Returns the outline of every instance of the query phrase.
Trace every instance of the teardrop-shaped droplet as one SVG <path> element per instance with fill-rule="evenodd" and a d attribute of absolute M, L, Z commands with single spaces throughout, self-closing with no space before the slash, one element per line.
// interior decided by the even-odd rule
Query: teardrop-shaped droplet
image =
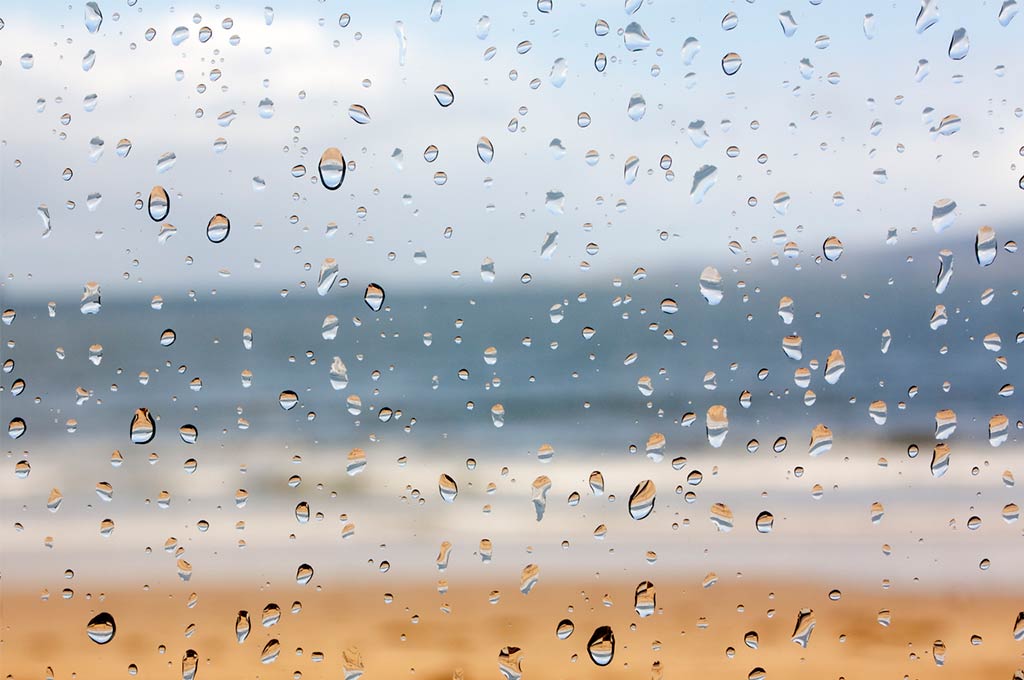
<path fill-rule="evenodd" d="M 326 258 L 322 264 L 320 270 L 316 289 L 319 296 L 326 296 L 333 286 L 338 277 L 339 270 L 336 258 Z"/>
<path fill-rule="evenodd" d="M 321 183 L 326 189 L 333 191 L 341 187 L 346 175 L 346 162 L 340 150 L 335 147 L 330 147 L 323 152 L 318 165 L 318 170 Z"/>
<path fill-rule="evenodd" d="M 649 581 L 643 581 L 635 588 L 634 606 L 635 610 L 642 619 L 653 615 L 656 609 L 656 591 L 654 585 Z"/>
<path fill-rule="evenodd" d="M 629 498 L 628 506 L 630 515 L 636 520 L 642 520 L 649 516 L 654 508 L 656 492 L 656 488 L 654 482 L 648 479 L 636 485 Z"/>
<path fill-rule="evenodd" d="M 240 610 L 237 614 L 235 628 L 236 639 L 239 644 L 245 642 L 251 630 L 251 620 L 248 612 L 244 610 Z"/>
<path fill-rule="evenodd" d="M 615 647 L 615 639 L 612 629 L 608 626 L 600 626 L 594 632 L 587 644 L 588 655 L 595 664 L 602 667 L 610 664 L 613 659 Z"/>
<path fill-rule="evenodd" d="M 102 12 L 96 2 L 91 1 L 86 3 L 84 14 L 84 23 L 89 33 L 97 33 L 102 24 L 103 18 Z"/>
<path fill-rule="evenodd" d="M 969 38 L 965 28 L 962 27 L 957 29 L 953 32 L 948 50 L 949 57 L 954 60 L 962 60 L 967 56 L 970 46 Z"/>
<path fill-rule="evenodd" d="M 281 650 L 280 642 L 276 639 L 270 639 L 265 645 L 262 651 L 260 660 L 262 664 L 270 664 L 277 660 Z"/>
<path fill-rule="evenodd" d="M 375 283 L 371 283 L 367 285 L 364 294 L 364 301 L 369 308 L 375 312 L 379 311 L 383 306 L 385 298 L 385 293 L 383 288 L 379 285 Z"/>
<path fill-rule="evenodd" d="M 223 214 L 218 213 L 209 219 L 207 230 L 207 237 L 213 243 L 221 243 L 228 238 L 230 231 L 230 220 Z"/>
<path fill-rule="evenodd" d="M 981 226 L 978 230 L 975 243 L 975 247 L 977 262 L 982 266 L 988 266 L 992 264 L 996 258 L 998 247 L 995 231 L 991 226 Z"/>
<path fill-rule="evenodd" d="M 564 640 L 569 638 L 574 633 L 574 625 L 572 621 L 568 619 L 563 619 L 557 624 L 556 631 L 556 635 L 559 640 Z"/>
<path fill-rule="evenodd" d="M 163 220 L 168 216 L 170 200 L 167 191 L 161 186 L 157 185 L 152 188 L 148 200 L 148 211 L 149 215 L 154 221 L 159 222 Z"/>
<path fill-rule="evenodd" d="M 195 650 L 189 649 L 184 654 L 182 660 L 182 670 L 181 674 L 182 680 L 195 680 L 197 675 L 199 657 Z"/>
<path fill-rule="evenodd" d="M 758 532 L 764 534 L 770 533 L 773 529 L 774 517 L 769 511 L 762 511 L 756 518 L 755 525 Z"/>
<path fill-rule="evenodd" d="M 130 433 L 131 441 L 135 444 L 141 445 L 149 443 L 155 437 L 155 423 L 148 409 L 144 407 L 141 407 L 136 409 L 131 421 L 130 428 Z"/>
<path fill-rule="evenodd" d="M 441 474 L 439 478 L 438 485 L 439 494 L 444 501 L 448 503 L 453 503 L 458 495 L 458 487 L 456 481 L 450 476 L 446 474 Z"/>
<path fill-rule="evenodd" d="M 108 612 L 101 612 L 95 616 L 88 622 L 86 630 L 88 637 L 94 642 L 98 644 L 106 644 L 113 640 L 116 633 L 116 624 L 114 619 Z"/>

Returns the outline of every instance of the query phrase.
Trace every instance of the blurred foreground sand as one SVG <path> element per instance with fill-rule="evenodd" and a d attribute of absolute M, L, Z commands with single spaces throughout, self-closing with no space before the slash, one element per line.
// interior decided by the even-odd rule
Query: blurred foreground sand
<path fill-rule="evenodd" d="M 3 637 L 0 656 L 5 677 L 44 679 L 50 666 L 56 679 L 129 678 L 129 664 L 138 665 L 137 678 L 180 678 L 182 656 L 188 648 L 196 650 L 200 659 L 197 680 L 245 678 L 343 678 L 343 651 L 358 648 L 367 678 L 451 678 L 458 668 L 466 679 L 501 678 L 497 662 L 500 649 L 509 644 L 523 649 L 523 679 L 571 677 L 650 678 L 654 662 L 659 660 L 664 678 L 746 678 L 754 667 L 764 668 L 768 678 L 969 678 L 1009 680 L 1024 663 L 1024 641 L 1013 640 L 1013 624 L 1024 603 L 1020 592 L 927 592 L 923 586 L 906 586 L 903 591 L 843 592 L 840 601 L 829 601 L 827 584 L 753 583 L 726 577 L 708 589 L 688 584 L 656 583 L 658 612 L 643 620 L 633 610 L 634 583 L 606 578 L 583 582 L 541 581 L 529 595 L 503 590 L 498 605 L 488 604 L 491 586 L 483 582 L 453 582 L 447 595 L 421 585 L 394 584 L 392 604 L 386 604 L 380 586 L 356 583 L 279 587 L 256 590 L 204 589 L 193 608 L 187 607 L 189 584 L 145 591 L 78 592 L 67 602 L 57 592 L 44 602 L 37 593 L 3 592 Z M 586 642 L 599 625 L 612 625 L 617 642 L 611 665 L 599 669 L 586 655 Z M 85 635 L 86 622 L 99 611 L 109 611 L 117 621 L 117 635 L 108 645 L 96 645 Z M 805 607 L 813 608 L 817 622 L 806 650 L 790 640 L 798 612 Z M 244 644 L 236 643 L 233 624 L 241 608 L 250 612 L 253 630 Z M 268 628 L 260 626 L 261 610 L 271 601 L 282 608 L 281 622 Z M 262 649 L 271 638 L 281 641 L 281 654 L 272 664 L 260 664 Z M 575 633 L 564 642 L 555 636 L 556 624 L 566 617 L 575 623 Z M 945 642 L 945 665 L 938 668 L 931 653 L 936 639 Z M 743 644 L 747 631 L 756 631 L 760 640 L 756 651 Z M 892 611 L 891 626 L 883 627 L 876 621 L 881 608 Z M 303 602 L 300 614 L 290 613 L 294 600 Z M 972 645 L 971 635 L 981 636 L 982 644 Z"/>

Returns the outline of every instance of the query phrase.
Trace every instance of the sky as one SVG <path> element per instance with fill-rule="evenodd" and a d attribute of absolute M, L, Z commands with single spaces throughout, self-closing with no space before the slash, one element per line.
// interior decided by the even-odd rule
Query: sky
<path fill-rule="evenodd" d="M 907 252 L 971 245 L 978 226 L 1010 224 L 1020 216 L 1021 77 L 1016 63 L 1003 63 L 1019 41 L 1024 19 L 998 23 L 999 2 L 941 1 L 938 22 L 919 35 L 914 28 L 920 2 L 770 1 L 719 3 L 644 2 L 630 15 L 620 2 L 556 2 L 547 14 L 528 2 L 491 6 L 446 2 L 439 21 L 430 20 L 430 2 L 348 3 L 349 25 L 340 27 L 337 7 L 321 3 L 275 3 L 270 24 L 265 10 L 251 3 L 223 3 L 215 10 L 157 3 L 99 2 L 104 19 L 96 34 L 87 31 L 81 6 L 5 7 L 0 72 L 2 262 L 7 296 L 78 294 L 86 281 L 99 281 L 106 293 L 204 290 L 241 293 L 313 286 L 324 258 L 336 258 L 342 277 L 443 291 L 482 287 L 480 264 L 493 260 L 496 286 L 518 286 L 524 272 L 538 285 L 605 283 L 641 267 L 695 279 L 704 266 L 741 267 L 744 254 L 761 263 L 780 250 L 770 237 L 781 228 L 809 263 L 826 237 L 837 234 L 848 248 L 883 251 L 888 230 L 895 227 Z M 175 235 L 161 245 L 158 225 L 137 207 L 157 184 L 168 190 Z M 316 181 L 317 160 L 327 147 L 339 147 L 351 167 L 340 190 L 328 191 Z M 930 227 L 932 205 L 943 198 L 956 200 L 958 218 L 951 230 L 937 235 Z M 694 174 L 707 164 L 716 167 L 716 182 L 699 204 L 689 196 Z M 207 241 L 204 225 L 217 212 L 231 219 L 231 233 L 222 244 Z M 651 46 L 628 52 L 621 33 L 633 21 L 643 27 Z M 952 33 L 965 27 L 971 48 L 961 61 L 946 55 Z M 939 137 L 928 129 L 950 113 L 962 119 L 959 132 Z M 727 52 L 740 53 L 743 67 L 733 76 L 724 75 L 720 60 Z M 454 105 L 439 107 L 432 90 L 444 82 L 456 93 Z M 646 99 L 646 114 L 635 122 L 627 113 L 628 101 L 638 93 Z M 691 35 L 702 45 L 692 64 L 685 64 L 680 48 Z M 483 135 L 495 146 L 491 163 L 481 163 L 475 148 Z M 686 131 L 702 120 L 709 138 L 700 148 Z M 347 114 L 352 103 L 366 107 L 371 121 L 360 125 Z M 640 169 L 632 185 L 624 181 L 624 165 L 635 155 Z M 565 82 L 557 88 L 551 76 L 558 58 L 567 65 Z M 789 10 L 798 28 L 787 38 L 778 13 Z M 396 20 L 408 36 L 404 64 L 400 62 Z M 561 211 L 545 207 L 549 191 L 565 195 Z M 558 248 L 544 259 L 540 247 L 556 231 Z M 189 38 L 175 47 L 171 35 L 180 25 L 189 28 Z M 46 238 L 38 209 L 49 209 L 53 229 Z M 174 167 L 158 173 L 157 159 L 173 152 Z M 658 165 L 663 154 L 672 156 L 672 182 Z M 103 140 L 103 156 L 90 161 L 90 142 Z M 874 38 L 865 35 L 864 13 L 875 15 Z M 791 197 L 783 214 L 772 202 L 783 191 Z M 127 158 L 114 153 L 121 138 L 132 141 Z M 485 12 L 492 28 L 482 40 L 477 27 Z M 915 68 L 927 59 L 928 76 L 915 83 Z M 598 51 L 608 56 L 603 74 L 593 66 Z M 739 19 L 735 29 L 722 29 L 729 10 Z M 83 71 L 83 56 L 93 49 L 96 63 Z M 609 34 L 595 35 L 596 20 L 608 22 Z M 264 99 L 273 101 L 270 118 L 259 114 Z M 804 57 L 814 66 L 806 79 L 799 70 Z M 430 144 L 439 150 L 432 164 L 423 155 Z M 228 127 L 217 122 L 229 110 L 236 114 Z M 742 244 L 745 254 L 729 253 L 732 239 Z M 592 118 L 586 129 L 576 123 L 582 111 Z M 88 112 L 83 100 L 93 93 L 98 103 Z M 561 159 L 550 149 L 554 139 L 565 149 Z M 202 26 L 213 30 L 207 43 L 198 38 Z"/>

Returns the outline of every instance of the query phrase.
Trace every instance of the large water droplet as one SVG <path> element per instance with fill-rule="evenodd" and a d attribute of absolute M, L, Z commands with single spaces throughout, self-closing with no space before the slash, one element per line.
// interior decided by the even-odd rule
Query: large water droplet
<path fill-rule="evenodd" d="M 341 187 L 346 175 L 346 162 L 340 150 L 335 147 L 329 147 L 323 152 L 318 165 L 318 170 L 321 183 L 327 189 L 333 191 Z"/>
<path fill-rule="evenodd" d="M 434 97 L 439 105 L 446 108 L 450 106 L 454 103 L 455 97 L 451 88 L 446 84 L 439 84 L 434 90 Z"/>
<path fill-rule="evenodd" d="M 367 285 L 364 294 L 364 302 L 369 308 L 375 312 L 379 312 L 384 303 L 385 297 L 385 291 L 381 286 L 375 283 L 371 283 Z"/>
<path fill-rule="evenodd" d="M 742 58 L 738 53 L 730 52 L 723 56 L 721 63 L 723 72 L 728 76 L 733 76 L 739 71 L 742 65 Z"/>
<path fill-rule="evenodd" d="M 448 503 L 453 503 L 458 495 L 458 487 L 454 478 L 446 474 L 441 474 L 439 478 L 438 485 L 439 494 L 444 501 Z"/>
<path fill-rule="evenodd" d="M 102 24 L 103 18 L 102 12 L 96 2 L 90 1 L 85 4 L 84 21 L 86 27 L 89 33 L 97 33 Z"/>
<path fill-rule="evenodd" d="M 244 643 L 249 634 L 251 629 L 251 620 L 248 612 L 244 610 L 240 610 L 237 615 L 236 619 L 235 628 L 236 639 L 239 644 Z"/>
<path fill-rule="evenodd" d="M 967 56 L 970 46 L 969 38 L 966 29 L 962 27 L 957 29 L 953 32 L 948 50 L 949 57 L 954 60 L 961 60 Z"/>
<path fill-rule="evenodd" d="M 88 622 L 86 630 L 88 637 L 94 642 L 98 644 L 106 644 L 113 640 L 116 633 L 116 624 L 114 619 L 108 612 L 101 612 L 95 616 Z"/>
<path fill-rule="evenodd" d="M 588 654 L 593 662 L 599 666 L 607 666 L 612 662 L 615 649 L 615 639 L 611 627 L 607 626 L 600 626 L 595 630 L 587 644 L 587 648 Z"/>
<path fill-rule="evenodd" d="M 196 680 L 199 658 L 197 652 L 189 648 L 184 654 L 182 660 L 182 669 L 181 674 L 182 680 Z"/>
<path fill-rule="evenodd" d="M 223 214 L 218 213 L 209 219 L 207 230 L 207 237 L 213 243 L 220 243 L 228 238 L 230 231 L 230 220 Z"/>
<path fill-rule="evenodd" d="M 629 512 L 634 520 L 643 520 L 653 512 L 656 494 L 656 488 L 653 480 L 646 480 L 636 485 L 629 498 L 628 505 Z"/>
<path fill-rule="evenodd" d="M 154 421 L 148 409 L 144 407 L 140 407 L 135 410 L 130 425 L 130 434 L 131 440 L 134 444 L 143 445 L 149 443 L 155 436 L 156 429 Z"/>
<path fill-rule="evenodd" d="M 656 608 L 656 592 L 654 584 L 649 581 L 641 581 L 635 589 L 634 606 L 635 610 L 642 619 L 653 615 Z"/>
<path fill-rule="evenodd" d="M 165 219 L 169 213 L 170 200 L 167 191 L 161 186 L 157 185 L 152 188 L 148 200 L 148 208 L 149 216 L 155 221 L 159 222 Z"/>

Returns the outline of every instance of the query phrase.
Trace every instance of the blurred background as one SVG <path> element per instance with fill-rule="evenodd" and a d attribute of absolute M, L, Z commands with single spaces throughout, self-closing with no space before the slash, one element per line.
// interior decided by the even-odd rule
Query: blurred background
<path fill-rule="evenodd" d="M 0 664 L 9 678 L 404 677 L 826 677 L 1013 677 L 1024 664 L 1024 590 L 1020 579 L 1021 343 L 1021 77 L 1012 58 L 1022 27 L 1015 0 L 871 3 L 814 0 L 702 3 L 626 2 L 390 3 L 169 4 L 119 0 L 0 8 L 0 238 L 6 474 L 0 476 Z"/>

